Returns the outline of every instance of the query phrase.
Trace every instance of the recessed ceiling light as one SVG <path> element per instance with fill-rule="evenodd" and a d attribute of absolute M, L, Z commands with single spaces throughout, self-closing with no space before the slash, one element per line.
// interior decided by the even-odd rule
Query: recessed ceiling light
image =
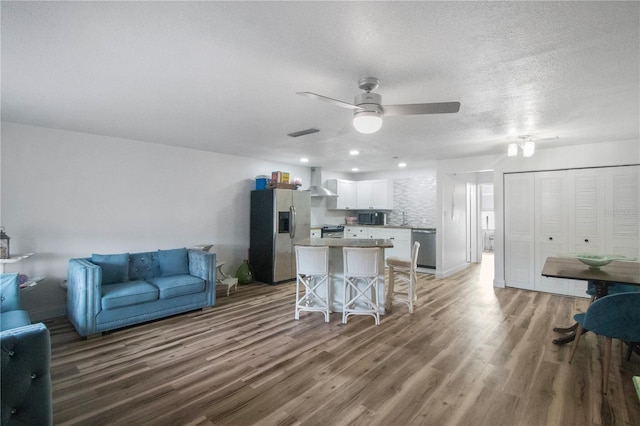
<path fill-rule="evenodd" d="M 359 151 L 357 150 L 352 150 L 348 153 L 353 156 L 359 155 Z"/>
<path fill-rule="evenodd" d="M 400 167 L 406 167 L 407 164 L 403 162 L 402 162 L 397 165 Z"/>
<path fill-rule="evenodd" d="M 300 162 L 305 163 L 306 163 L 310 160 L 308 158 L 304 157 L 300 159 Z"/>
<path fill-rule="evenodd" d="M 354 172 L 356 172 L 360 170 L 357 168 L 354 168 L 350 169 Z"/>

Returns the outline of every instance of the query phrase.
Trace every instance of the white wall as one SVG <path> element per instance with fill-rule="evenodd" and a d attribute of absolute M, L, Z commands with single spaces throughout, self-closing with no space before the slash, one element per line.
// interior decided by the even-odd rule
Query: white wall
<path fill-rule="evenodd" d="M 436 262 L 436 278 L 444 278 L 467 267 L 467 220 L 466 216 L 467 212 L 467 182 L 475 184 L 475 174 L 465 173 L 460 174 L 443 172 L 439 170 L 437 176 L 438 194 L 437 198 L 438 210 L 440 212 L 436 238 L 437 257 Z"/>
<path fill-rule="evenodd" d="M 66 265 L 69 258 L 89 256 L 93 253 L 137 252 L 213 243 L 220 259 L 227 261 L 227 271 L 233 273 L 248 253 L 250 191 L 255 188 L 254 176 L 280 169 L 303 179 L 303 189 L 309 186 L 310 171 L 308 167 L 297 167 L 245 158 L 149 143 L 3 122 L 1 132 L 1 162 L 0 221 L 10 236 L 12 253 L 37 252 L 36 256 L 20 263 L 7 265 L 6 271 L 46 277 L 41 284 L 23 295 L 23 304 L 35 321 L 65 314 L 65 294 L 59 284 L 66 279 Z"/>
<path fill-rule="evenodd" d="M 311 200 L 311 226 L 334 225 L 344 225 L 346 212 L 338 210 L 327 210 L 327 204 L 328 198 L 320 197 L 313 197 Z M 320 179 L 321 186 L 327 186 L 327 180 L 332 179 L 344 179 L 353 180 L 353 175 L 322 169 Z"/>
<path fill-rule="evenodd" d="M 495 220 L 494 261 L 494 286 L 504 287 L 504 225 L 503 174 L 509 172 L 551 170 L 572 168 L 612 166 L 634 164 L 640 164 L 640 141 L 607 142 L 559 148 L 538 149 L 532 158 L 509 158 L 504 155 L 475 157 L 450 160 L 443 160 L 438 162 L 438 178 L 442 175 L 480 171 L 493 170 Z M 459 230 L 452 223 L 444 222 L 438 230 L 438 248 L 442 250 L 442 256 L 446 259 L 457 258 L 457 254 L 449 253 L 449 250 L 460 250 L 452 241 L 449 247 L 440 245 L 440 241 L 460 238 Z M 448 206 L 440 200 L 447 200 L 446 196 L 439 197 L 438 211 L 445 213 Z M 449 190 L 439 184 L 439 190 Z"/>

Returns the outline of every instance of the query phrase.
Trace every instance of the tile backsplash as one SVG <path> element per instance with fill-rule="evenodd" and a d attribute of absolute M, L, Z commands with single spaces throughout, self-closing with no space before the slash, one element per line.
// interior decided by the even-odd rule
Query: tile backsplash
<path fill-rule="evenodd" d="M 387 215 L 387 223 L 394 225 L 403 225 L 403 211 L 406 224 L 416 227 L 436 227 L 437 180 L 435 175 L 425 177 L 394 179 L 394 210 Z"/>

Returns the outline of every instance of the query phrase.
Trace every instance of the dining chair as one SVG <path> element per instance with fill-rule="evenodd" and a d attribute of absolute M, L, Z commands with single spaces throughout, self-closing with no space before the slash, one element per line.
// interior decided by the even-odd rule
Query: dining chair
<path fill-rule="evenodd" d="M 386 297 L 385 310 L 391 311 L 393 301 L 404 303 L 409 307 L 409 314 L 413 313 L 414 303 L 417 299 L 416 287 L 417 283 L 417 258 L 420 247 L 420 243 L 415 241 L 412 250 L 411 258 L 407 259 L 393 256 L 387 258 L 386 262 L 389 269 L 389 284 Z M 397 287 L 398 282 L 402 284 L 402 287 Z"/>
<path fill-rule="evenodd" d="M 323 312 L 325 317 L 325 322 L 329 322 L 330 312 L 331 290 L 328 278 L 329 278 L 328 266 L 329 264 L 329 247 L 317 247 L 295 246 L 296 262 L 296 292 L 295 313 L 294 318 L 299 321 L 300 311 L 317 312 Z"/>
<path fill-rule="evenodd" d="M 618 283 L 608 283 L 608 295 L 621 293 L 628 292 L 640 292 L 640 286 L 628 284 Z M 590 304 L 595 300 L 595 295 L 596 291 L 594 282 L 590 279 L 587 283 L 587 288 L 586 292 L 591 298 Z"/>
<path fill-rule="evenodd" d="M 342 322 L 346 325 L 349 315 L 368 315 L 373 316 L 376 325 L 380 325 L 380 314 L 378 306 L 379 301 L 378 294 L 378 284 L 379 270 L 378 266 L 380 249 L 376 248 L 363 248 L 343 247 L 343 260 L 344 274 L 343 315 Z"/>
<path fill-rule="evenodd" d="M 616 294 L 628 292 L 640 292 L 640 286 L 628 284 L 618 283 L 608 283 L 608 294 Z M 589 280 L 587 289 L 586 293 L 591 296 L 590 302 L 591 304 L 595 300 L 596 294 L 595 285 L 593 281 Z M 627 353 L 626 351 L 625 359 L 629 361 L 634 350 L 634 347 L 638 344 L 628 344 Z"/>
<path fill-rule="evenodd" d="M 612 294 L 595 300 L 588 308 L 586 312 L 577 314 L 574 317 L 578 325 L 569 363 L 572 361 L 577 349 L 583 330 L 591 331 L 596 335 L 605 337 L 605 352 L 602 367 L 602 392 L 606 395 L 608 388 L 608 379 L 611 354 L 612 339 L 619 339 L 630 344 L 640 342 L 640 303 L 640 292 L 623 292 L 625 293 Z"/>

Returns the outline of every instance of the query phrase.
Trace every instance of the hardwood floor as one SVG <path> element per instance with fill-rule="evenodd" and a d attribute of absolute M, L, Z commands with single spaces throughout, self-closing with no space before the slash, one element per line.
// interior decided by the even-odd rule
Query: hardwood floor
<path fill-rule="evenodd" d="M 615 343 L 610 376 L 610 391 L 604 398 L 600 393 L 602 346 L 591 332 L 584 336 L 573 364 L 567 362 L 571 346 L 559 347 L 552 344 L 552 325 L 568 324 L 574 312 L 586 310 L 587 300 L 509 289 L 494 289 L 478 264 L 445 280 L 436 280 L 430 275 L 420 275 L 419 300 L 413 315 L 408 314 L 406 306 L 398 305 L 375 326 L 372 317 L 353 317 L 345 326 L 336 312 L 327 325 L 321 313 L 302 313 L 300 321 L 294 321 L 294 285 L 248 284 L 227 298 L 220 290 L 216 307 L 115 331 L 96 339 L 81 340 L 64 317 L 46 322 L 51 332 L 54 424 L 278 425 L 640 425 L 640 406 L 630 376 L 640 374 L 640 356 L 634 355 L 631 361 L 622 361 Z"/>

